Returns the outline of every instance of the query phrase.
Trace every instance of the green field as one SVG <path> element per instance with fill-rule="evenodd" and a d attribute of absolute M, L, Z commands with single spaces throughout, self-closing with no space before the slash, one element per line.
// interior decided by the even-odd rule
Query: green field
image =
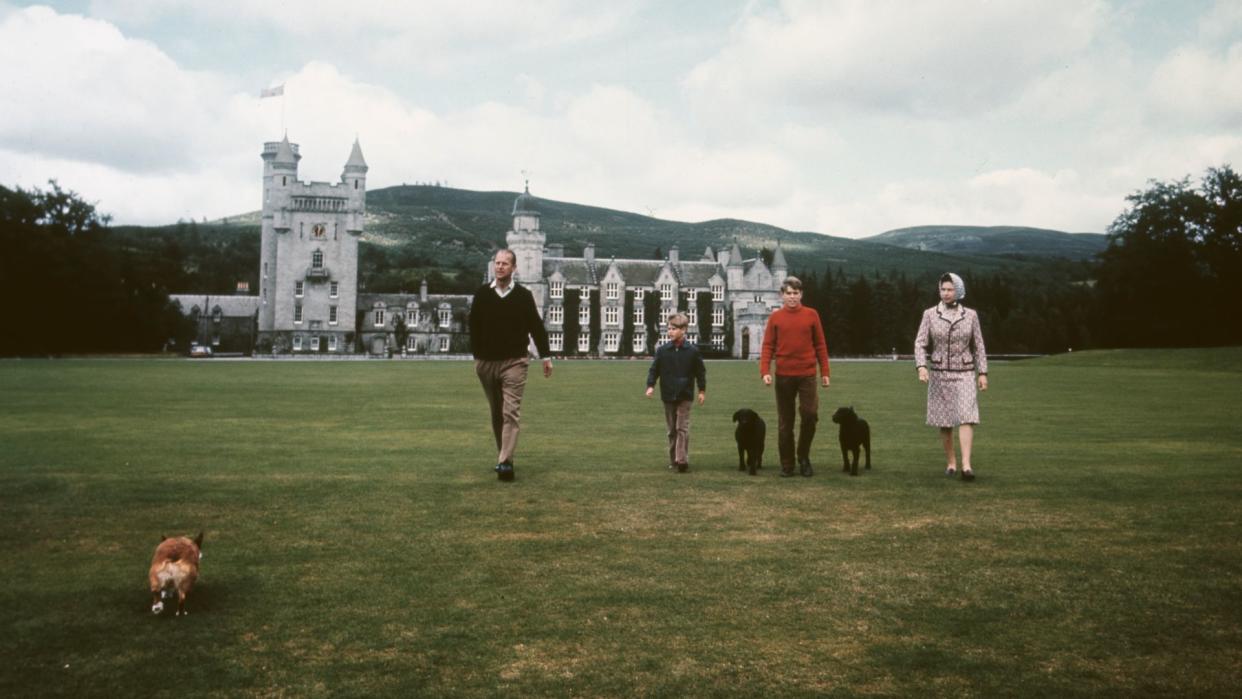
<path fill-rule="evenodd" d="M 773 398 L 752 363 L 708 363 L 708 404 L 692 413 L 690 474 L 666 470 L 662 410 L 643 396 L 646 362 L 560 362 L 552 380 L 530 377 L 514 484 L 495 481 L 485 403 L 469 364 L 460 362 L 241 362 L 161 360 L 0 361 L 0 694 L 100 696 L 854 696 L 1236 696 L 1242 672 L 1242 349 L 1079 353 L 993 366 L 977 439 L 974 484 L 946 479 L 935 431 L 923 425 L 923 390 L 908 363 L 838 363 L 823 404 L 814 478 L 777 478 Z M 188 618 L 151 616 L 144 575 L 159 535 L 191 533 L 206 530 L 205 560 Z M 873 425 L 874 470 L 855 479 L 841 474 L 829 411 L 850 403 Z M 737 472 L 730 415 L 745 405 L 769 419 L 768 468 L 755 478 Z"/>

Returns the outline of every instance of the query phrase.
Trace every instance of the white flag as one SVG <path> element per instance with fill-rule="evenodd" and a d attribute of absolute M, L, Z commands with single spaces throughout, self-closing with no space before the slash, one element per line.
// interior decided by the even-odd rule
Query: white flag
<path fill-rule="evenodd" d="M 270 97 L 283 96 L 284 92 L 284 85 L 282 84 L 274 87 L 261 89 L 260 94 L 260 99 Z"/>

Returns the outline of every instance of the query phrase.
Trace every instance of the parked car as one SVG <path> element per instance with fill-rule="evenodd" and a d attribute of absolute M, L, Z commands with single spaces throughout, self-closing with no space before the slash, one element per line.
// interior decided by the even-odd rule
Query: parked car
<path fill-rule="evenodd" d="M 211 347 L 204 345 L 196 345 L 191 346 L 190 353 L 190 357 L 207 358 L 212 356 L 212 351 Z"/>

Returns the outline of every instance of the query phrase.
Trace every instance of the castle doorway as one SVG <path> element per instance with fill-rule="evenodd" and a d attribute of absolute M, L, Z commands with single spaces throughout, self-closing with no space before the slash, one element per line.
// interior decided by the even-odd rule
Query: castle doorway
<path fill-rule="evenodd" d="M 750 359 L 750 327 L 743 327 L 741 335 L 741 358 L 746 359 Z"/>

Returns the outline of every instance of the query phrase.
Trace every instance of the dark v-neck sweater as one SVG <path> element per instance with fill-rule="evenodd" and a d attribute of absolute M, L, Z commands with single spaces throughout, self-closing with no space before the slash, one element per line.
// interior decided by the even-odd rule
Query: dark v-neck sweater
<path fill-rule="evenodd" d="M 534 339 L 540 357 L 550 357 L 547 333 L 539 314 L 531 291 L 515 282 L 510 292 L 502 299 L 488 283 L 477 290 L 473 298 L 470 315 L 470 330 L 473 355 L 476 359 L 495 360 L 522 358 L 527 356 L 530 337 Z"/>

